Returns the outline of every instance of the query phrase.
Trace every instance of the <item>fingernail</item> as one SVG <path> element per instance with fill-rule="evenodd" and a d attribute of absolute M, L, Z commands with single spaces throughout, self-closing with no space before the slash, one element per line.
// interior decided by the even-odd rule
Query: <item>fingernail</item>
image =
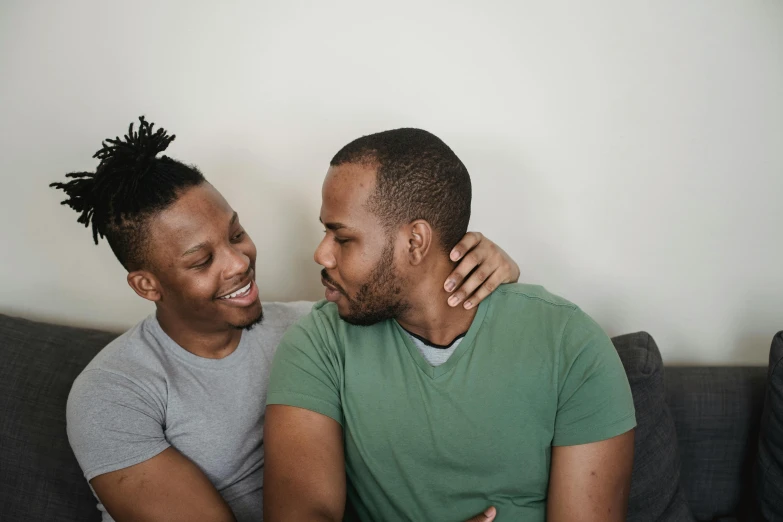
<path fill-rule="evenodd" d="M 469 301 L 468 301 L 464 303 L 464 307 L 465 309 L 469 309 L 473 307 L 473 304 Z"/>
<path fill-rule="evenodd" d="M 493 507 L 489 507 L 484 513 L 486 517 L 494 517 L 495 515 L 495 508 Z"/>
<path fill-rule="evenodd" d="M 455 287 L 455 281 L 451 280 L 448 280 L 445 285 L 445 289 L 447 292 L 451 292 Z"/>
<path fill-rule="evenodd" d="M 451 296 L 448 300 L 448 304 L 453 307 L 454 306 L 456 306 L 459 302 L 459 298 L 456 296 Z"/>
<path fill-rule="evenodd" d="M 451 260 L 456 261 L 458 258 L 459 260 L 460 255 L 459 251 L 455 250 L 453 250 L 450 255 Z"/>

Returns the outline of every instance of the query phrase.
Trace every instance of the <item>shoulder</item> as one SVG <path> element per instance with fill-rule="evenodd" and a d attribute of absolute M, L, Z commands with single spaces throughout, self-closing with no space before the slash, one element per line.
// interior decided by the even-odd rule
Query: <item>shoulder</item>
<path fill-rule="evenodd" d="M 121 395 L 130 392 L 139 393 L 149 396 L 157 396 L 165 392 L 165 367 L 163 349 L 151 328 L 150 321 L 154 319 L 151 315 L 121 335 L 103 348 L 75 379 L 69 395 L 69 403 L 88 400 L 105 395 L 117 394 Z"/>
<path fill-rule="evenodd" d="M 528 331 L 532 328 L 539 332 L 543 332 L 549 341 L 564 356 L 559 358 L 561 363 L 565 363 L 586 349 L 597 349 L 611 352 L 612 344 L 608 337 L 598 324 L 576 304 L 547 290 L 540 285 L 514 284 L 503 285 L 488 299 L 490 303 L 488 311 L 494 321 L 509 325 L 515 325 L 519 329 Z"/>
<path fill-rule="evenodd" d="M 334 344 L 330 342 L 340 336 L 345 324 L 340 318 L 335 304 L 324 300 L 312 304 L 309 312 L 300 317 L 284 335 L 281 347 L 287 344 L 293 344 L 298 346 L 307 345 L 319 345 Z"/>
<path fill-rule="evenodd" d="M 146 366 L 159 363 L 162 348 L 152 328 L 155 317 L 151 315 L 143 320 L 115 339 L 100 351 L 95 357 L 85 368 L 84 372 L 89 372 L 93 370 L 102 370 L 119 373 L 130 371 L 135 367 L 141 365 Z"/>
<path fill-rule="evenodd" d="M 559 325 L 563 326 L 579 311 L 579 307 L 566 299 L 552 293 L 539 285 L 513 283 L 501 285 L 488 299 L 488 313 L 496 319 L 507 321 L 520 321 L 525 324 L 544 321 L 543 325 L 555 328 Z"/>
<path fill-rule="evenodd" d="M 305 354 L 320 354 L 327 357 L 341 359 L 349 348 L 354 348 L 365 345 L 376 340 L 391 328 L 392 320 L 383 321 L 367 326 L 359 326 L 348 323 L 340 317 L 337 306 L 333 303 L 325 300 L 321 300 L 313 305 L 311 310 L 291 327 L 284 335 L 277 352 L 293 352 Z"/>
<path fill-rule="evenodd" d="M 565 299 L 546 290 L 543 286 L 530 284 L 514 283 L 500 285 L 495 293 L 497 297 L 503 300 L 523 303 L 544 308 L 562 309 L 567 313 L 577 308 L 575 304 Z"/>

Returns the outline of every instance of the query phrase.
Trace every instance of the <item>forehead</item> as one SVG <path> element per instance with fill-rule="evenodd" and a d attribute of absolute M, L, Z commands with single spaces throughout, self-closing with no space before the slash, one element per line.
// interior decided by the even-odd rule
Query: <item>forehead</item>
<path fill-rule="evenodd" d="M 193 244 L 210 241 L 211 236 L 219 233 L 221 237 L 226 234 L 228 225 L 233 215 L 233 209 L 218 191 L 208 183 L 203 183 L 197 186 L 187 189 L 172 205 L 152 218 L 151 223 L 151 232 L 157 248 L 164 245 L 166 250 L 178 251 L 182 249 L 179 254 Z"/>
<path fill-rule="evenodd" d="M 357 219 L 366 217 L 367 211 L 364 205 L 375 189 L 376 183 L 376 169 L 374 165 L 350 163 L 330 167 L 325 178 L 322 190 L 322 197 L 321 218 L 324 222 L 345 220 L 351 218 Z"/>

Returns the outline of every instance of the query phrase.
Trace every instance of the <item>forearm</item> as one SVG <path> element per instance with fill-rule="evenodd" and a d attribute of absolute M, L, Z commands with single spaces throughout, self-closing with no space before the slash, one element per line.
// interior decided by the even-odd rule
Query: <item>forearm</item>
<path fill-rule="evenodd" d="M 264 507 L 264 520 L 267 522 L 279 522 L 295 520 L 305 522 L 341 522 L 343 516 L 338 516 L 334 513 L 327 510 L 311 506 L 302 506 L 300 502 L 290 505 L 279 505 Z"/>

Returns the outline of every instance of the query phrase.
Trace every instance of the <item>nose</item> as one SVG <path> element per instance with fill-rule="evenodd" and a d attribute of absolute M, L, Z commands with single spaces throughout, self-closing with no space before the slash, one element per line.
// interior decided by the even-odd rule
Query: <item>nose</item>
<path fill-rule="evenodd" d="M 319 244 L 314 253 L 314 261 L 318 264 L 328 269 L 336 268 L 336 263 L 334 255 L 331 248 L 331 241 L 327 233 Z"/>
<path fill-rule="evenodd" d="M 229 248 L 229 259 L 227 267 L 224 273 L 226 279 L 230 279 L 243 276 L 247 273 L 250 266 L 250 257 L 241 250 L 237 248 Z"/>

